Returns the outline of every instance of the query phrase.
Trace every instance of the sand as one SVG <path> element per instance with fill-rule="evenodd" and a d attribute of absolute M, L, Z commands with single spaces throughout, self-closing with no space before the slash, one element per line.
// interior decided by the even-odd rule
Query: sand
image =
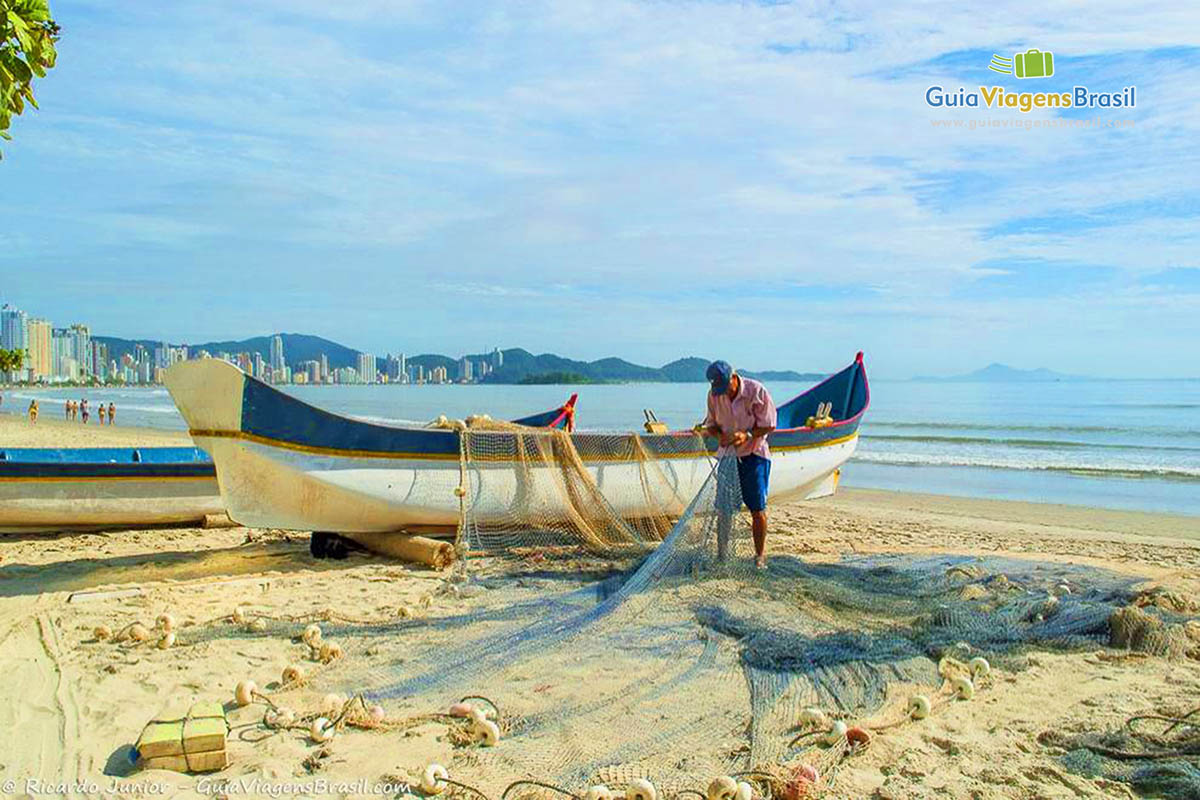
<path fill-rule="evenodd" d="M 342 562 L 313 561 L 303 534 L 235 528 L 120 531 L 80 534 L 0 536 L 0 672 L 7 680 L 0 712 L 6 743 L 0 750 L 0 782 L 17 781 L 11 795 L 22 796 L 29 778 L 51 783 L 93 780 L 101 789 L 128 771 L 127 752 L 145 722 L 169 705 L 215 699 L 227 702 L 238 679 L 249 677 L 271 690 L 288 663 L 319 671 L 303 644 L 286 637 L 240 640 L 220 639 L 168 650 L 96 642 L 91 631 L 101 623 L 115 628 L 169 611 L 180 619 L 181 633 L 231 612 L 238 604 L 266 615 L 320 615 L 328 610 L 355 619 L 394 620 L 401 608 L 416 615 L 455 613 L 478 601 L 441 592 L 439 574 L 359 553 Z M 1200 662 L 1089 652 L 1032 654 L 1025 669 L 999 673 L 977 701 L 953 705 L 930 719 L 879 734 L 867 751 L 845 762 L 830 797 L 924 798 L 1131 797 L 1127 786 L 1067 773 L 1037 738 L 1041 732 L 1115 726 L 1135 712 L 1195 706 L 1200 692 Z M 861 490 L 843 490 L 834 498 L 773 508 L 771 549 L 813 559 L 832 559 L 849 552 L 987 553 L 1101 566 L 1129 574 L 1193 600 L 1200 595 L 1200 518 Z M 379 782 L 391 776 L 409 777 L 431 759 L 449 763 L 453 751 L 442 726 L 426 725 L 403 732 L 343 731 L 314 772 L 303 764 L 315 750 L 300 734 L 261 737 L 261 706 L 231 710 L 230 765 L 219 778 L 269 781 L 277 788 L 313 780 Z M 44 421 L 33 427 L 22 420 L 0 416 L 0 446 L 186 444 L 185 435 Z M 153 787 L 166 796 L 213 796 L 211 780 L 157 770 L 128 774 L 126 789 Z M 373 796 L 350 785 L 339 796 Z"/>

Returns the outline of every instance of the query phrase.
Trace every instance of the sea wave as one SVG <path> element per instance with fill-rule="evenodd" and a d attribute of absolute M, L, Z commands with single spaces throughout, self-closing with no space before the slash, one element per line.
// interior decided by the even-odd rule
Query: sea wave
<path fill-rule="evenodd" d="M 1158 426 L 1101 425 L 1080 425 L 1020 423 L 990 423 L 935 421 L 895 421 L 870 419 L 863 424 L 864 431 L 882 429 L 915 430 L 927 429 L 932 430 L 995 431 L 1039 433 L 1100 433 L 1157 434 L 1177 436 L 1200 437 L 1200 431 L 1193 429 Z"/>
<path fill-rule="evenodd" d="M 409 427 L 424 427 L 429 424 L 430 420 L 415 420 L 404 418 L 394 417 L 363 415 L 352 415 L 348 414 L 349 417 L 360 421 L 390 426 Z"/>
<path fill-rule="evenodd" d="M 1169 467 L 1133 464 L 1092 464 L 1050 460 L 1037 462 L 990 456 L 967 457 L 948 454 L 923 454 L 870 452 L 860 450 L 852 457 L 851 461 L 910 467 L 932 466 L 947 467 L 968 467 L 1009 470 L 1060 472 L 1092 477 L 1110 478 L 1159 479 L 1200 482 L 1200 467 Z"/>
<path fill-rule="evenodd" d="M 1057 439 L 1001 438 L 978 436 L 870 434 L 861 434 L 863 440 L 914 443 L 981 445 L 1004 447 L 1021 447 L 1039 449 L 1091 449 L 1139 451 L 1200 452 L 1200 447 L 1148 444 L 1103 443 Z"/>

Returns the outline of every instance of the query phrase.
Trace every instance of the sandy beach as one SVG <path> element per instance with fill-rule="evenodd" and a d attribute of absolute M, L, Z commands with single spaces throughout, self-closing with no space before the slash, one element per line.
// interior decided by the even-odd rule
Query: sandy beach
<path fill-rule="evenodd" d="M 24 415 L 5 413 L 0 415 L 0 447 L 31 447 L 44 448 L 67 447 L 102 447 L 191 446 L 192 442 L 186 432 L 126 426 L 120 424 L 102 425 L 97 423 L 95 417 L 87 424 L 62 419 L 60 407 L 44 402 L 37 423 L 30 423 Z"/>
<path fill-rule="evenodd" d="M 235 682 L 249 676 L 270 692 L 284 667 L 297 662 L 313 672 L 339 668 L 310 663 L 294 636 L 203 639 L 188 635 L 242 607 L 269 618 L 389 621 L 401 614 L 440 615 L 463 611 L 479 600 L 443 591 L 443 577 L 431 570 L 357 553 L 343 562 L 312 560 L 304 534 L 234 528 L 144 530 L 0 537 L 0 666 L 11 702 L 0 704 L 8 745 L 0 759 L 0 784 L 16 780 L 14 796 L 24 796 L 29 778 L 51 783 L 93 780 L 103 788 L 117 775 L 167 786 L 167 796 L 198 796 L 210 791 L 214 780 L 159 770 L 130 774 L 126 753 L 147 720 L 168 706 L 215 699 L 231 706 L 230 766 L 217 777 L 298 783 L 316 777 L 345 782 L 413 778 L 427 762 L 456 763 L 444 725 L 432 723 L 387 732 L 345 729 L 318 760 L 313 746 L 300 734 L 264 736 L 261 707 L 233 708 L 230 702 Z M 1042 734 L 1118 727 L 1130 714 L 1175 712 L 1193 707 L 1200 692 L 1200 662 L 1103 650 L 1027 654 L 1020 669 L 998 670 L 975 702 L 951 705 L 929 719 L 880 732 L 866 751 L 844 762 L 827 797 L 925 798 L 1132 797 L 1127 784 L 1070 774 L 1038 739 Z M 1039 561 L 1093 565 L 1136 577 L 1147 594 L 1195 615 L 1200 594 L 1200 521 L 1193 517 L 844 489 L 832 498 L 774 508 L 770 552 L 819 561 L 866 553 L 942 553 L 1003 555 Z M 41 420 L 35 427 L 17 417 L 0 416 L 0 447 L 186 444 L 184 434 Z M 176 616 L 183 644 L 169 649 L 96 641 L 93 630 L 103 624 L 115 631 L 139 619 L 150 627 L 164 611 Z M 350 786 L 340 796 L 371 796 Z M 371 650 L 347 656 L 369 662 Z"/>

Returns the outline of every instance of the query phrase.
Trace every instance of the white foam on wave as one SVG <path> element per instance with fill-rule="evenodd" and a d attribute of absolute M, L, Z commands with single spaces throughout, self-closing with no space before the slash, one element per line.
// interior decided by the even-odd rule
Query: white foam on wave
<path fill-rule="evenodd" d="M 960 454 L 935 453 L 873 452 L 860 450 L 852 457 L 852 461 L 900 466 L 915 466 L 971 467 L 1013 470 L 1052 471 L 1094 475 L 1098 477 L 1131 477 L 1164 478 L 1187 480 L 1200 480 L 1200 467 L 1176 465 L 1168 466 L 1128 462 L 1094 462 L 1064 459 L 1008 458 L 998 455 L 984 455 L 968 456 Z"/>

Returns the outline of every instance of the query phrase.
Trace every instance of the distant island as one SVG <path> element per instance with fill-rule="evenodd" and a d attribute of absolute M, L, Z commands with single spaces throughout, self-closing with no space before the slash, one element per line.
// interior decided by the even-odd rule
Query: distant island
<path fill-rule="evenodd" d="M 951 376 L 917 376 L 913 380 L 936 382 L 986 382 L 1003 383 L 1077 381 L 1094 379 L 1061 373 L 1045 368 L 1027 370 L 1015 368 L 999 363 L 993 363 L 985 367 L 966 374 Z"/>
<path fill-rule="evenodd" d="M 534 354 L 520 347 L 488 353 L 467 354 L 458 358 L 432 353 L 404 356 L 405 367 L 420 367 L 427 376 L 437 369 L 450 376 L 451 383 L 464 362 L 489 364 L 488 372 L 469 381 L 490 384 L 597 383 L 640 382 L 705 383 L 705 371 L 711 359 L 694 356 L 678 359 L 660 367 L 644 366 L 614 357 L 590 361 L 575 360 L 551 353 Z M 330 369 L 359 368 L 363 355 L 360 351 L 318 336 L 294 333 L 279 333 L 287 365 L 294 369 L 306 362 L 325 360 Z M 246 354 L 269 360 L 274 334 L 235 341 L 221 341 L 187 344 L 188 354 L 206 353 L 215 356 Z M 136 360 L 138 353 L 153 352 L 165 344 L 159 340 L 136 340 L 97 336 L 92 339 L 107 348 L 107 358 L 119 364 L 126 356 Z M 762 380 L 781 382 L 814 382 L 827 377 L 827 373 L 783 370 L 739 370 L 745 375 Z M 374 356 L 377 371 L 386 375 L 388 366 L 400 356 Z"/>

